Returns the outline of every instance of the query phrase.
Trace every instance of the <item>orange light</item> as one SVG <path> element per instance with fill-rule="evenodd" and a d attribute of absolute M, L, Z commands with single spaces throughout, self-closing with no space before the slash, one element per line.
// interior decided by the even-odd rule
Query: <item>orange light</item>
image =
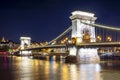
<path fill-rule="evenodd" d="M 101 41 L 102 39 L 100 35 L 97 36 L 97 41 Z"/>
<path fill-rule="evenodd" d="M 108 41 L 112 41 L 112 39 L 109 35 L 106 40 Z"/>

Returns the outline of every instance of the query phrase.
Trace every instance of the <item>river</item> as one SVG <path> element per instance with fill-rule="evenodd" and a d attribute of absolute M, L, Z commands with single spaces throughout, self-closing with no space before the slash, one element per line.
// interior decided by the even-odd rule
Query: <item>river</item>
<path fill-rule="evenodd" d="M 112 61 L 113 60 L 104 61 L 99 62 L 101 63 L 81 64 L 72 64 L 66 63 L 63 61 L 46 60 L 42 60 L 34 59 L 26 57 L 8 56 L 0 56 L 0 80 L 120 80 L 120 61 L 116 60 Z"/>

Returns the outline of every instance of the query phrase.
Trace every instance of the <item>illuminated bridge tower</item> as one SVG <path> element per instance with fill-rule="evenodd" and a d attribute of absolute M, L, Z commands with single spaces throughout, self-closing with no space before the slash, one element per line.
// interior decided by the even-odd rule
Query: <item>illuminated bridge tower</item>
<path fill-rule="evenodd" d="M 21 42 L 20 47 L 21 45 L 21 49 L 26 49 L 24 48 L 30 47 L 31 42 L 31 38 L 29 37 L 20 37 Z M 30 51 L 21 51 L 20 54 L 25 55 L 30 54 L 32 52 Z"/>
<path fill-rule="evenodd" d="M 72 57 L 74 56 L 77 61 L 80 62 L 98 62 L 99 60 L 98 54 L 97 52 L 97 48 L 79 48 L 77 45 L 77 44 L 84 43 L 96 42 L 95 33 L 95 27 L 93 27 L 89 25 L 85 24 L 86 23 L 94 23 L 97 18 L 93 16 L 95 15 L 92 13 L 85 12 L 81 11 L 74 11 L 73 13 L 72 11 L 72 16 L 70 16 L 70 18 L 72 21 L 72 31 L 71 36 L 72 40 L 75 40 L 75 45 L 69 48 L 69 58 L 70 56 Z"/>

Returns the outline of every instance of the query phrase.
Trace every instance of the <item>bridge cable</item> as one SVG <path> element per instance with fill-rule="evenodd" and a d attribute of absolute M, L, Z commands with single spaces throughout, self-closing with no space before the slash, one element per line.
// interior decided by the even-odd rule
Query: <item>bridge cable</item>
<path fill-rule="evenodd" d="M 65 31 L 55 38 L 48 43 L 49 44 L 50 44 L 55 41 L 69 32 L 72 28 L 72 26 L 69 27 L 69 28 L 65 30 Z"/>
<path fill-rule="evenodd" d="M 120 31 L 120 28 L 113 27 L 101 25 L 99 24 L 94 24 L 82 22 L 83 23 L 93 26 L 100 28 L 102 28 L 110 30 Z"/>

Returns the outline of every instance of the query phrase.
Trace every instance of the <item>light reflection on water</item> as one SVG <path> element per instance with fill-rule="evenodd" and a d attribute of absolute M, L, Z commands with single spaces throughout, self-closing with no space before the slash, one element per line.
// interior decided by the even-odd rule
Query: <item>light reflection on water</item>
<path fill-rule="evenodd" d="M 105 61 L 98 64 L 68 64 L 60 61 L 56 61 L 50 60 L 52 61 L 46 60 L 29 59 L 28 57 L 14 57 L 16 56 L 9 57 L 5 56 L 1 56 L 0 59 L 0 80 L 119 80 L 120 78 L 120 65 L 119 61 Z"/>
<path fill-rule="evenodd" d="M 81 79 L 79 80 L 102 80 L 102 78 L 100 76 L 100 71 L 101 69 L 99 64 L 81 64 L 80 67 L 80 77 Z"/>

